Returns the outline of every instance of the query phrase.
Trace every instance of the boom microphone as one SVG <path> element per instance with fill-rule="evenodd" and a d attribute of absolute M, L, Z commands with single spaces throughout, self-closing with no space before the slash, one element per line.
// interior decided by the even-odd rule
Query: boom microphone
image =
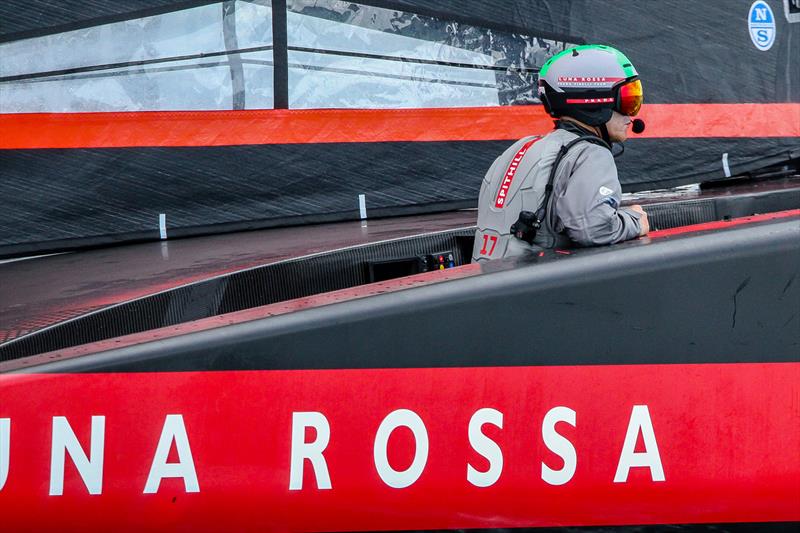
<path fill-rule="evenodd" d="M 645 129 L 645 123 L 643 120 L 639 119 L 634 119 L 632 122 L 632 132 L 636 134 L 638 134 L 642 133 Z"/>

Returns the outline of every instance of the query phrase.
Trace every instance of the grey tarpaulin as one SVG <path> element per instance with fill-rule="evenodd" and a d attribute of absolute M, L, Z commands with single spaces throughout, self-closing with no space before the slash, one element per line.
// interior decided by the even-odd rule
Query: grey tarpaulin
<path fill-rule="evenodd" d="M 753 1 L 743 0 L 721 2 L 576 0 L 439 1 L 377 0 L 357 3 L 322 0 L 132 1 L 8 0 L 0 5 L 0 115 L 7 118 L 33 113 L 216 111 L 265 109 L 501 107 L 511 105 L 539 105 L 534 88 L 538 69 L 548 57 L 576 43 L 601 42 L 623 49 L 638 68 L 645 85 L 646 104 L 800 104 L 800 24 L 789 22 L 780 0 L 766 0 L 775 41 L 767 51 L 759 50 L 751 38 L 748 17 Z M 264 144 L 246 146 L 20 147 L 0 146 L 0 255 L 159 237 L 159 214 L 165 213 L 170 237 L 253 227 L 359 218 L 359 194 L 365 194 L 370 217 L 462 207 L 475 204 L 482 176 L 491 162 L 513 140 L 415 142 Z M 639 190 L 724 178 L 722 155 L 728 153 L 728 167 L 734 175 L 799 157 L 800 143 L 796 135 L 776 137 L 762 130 L 749 135 L 635 139 L 627 143 L 625 155 L 617 160 L 624 189 Z"/>

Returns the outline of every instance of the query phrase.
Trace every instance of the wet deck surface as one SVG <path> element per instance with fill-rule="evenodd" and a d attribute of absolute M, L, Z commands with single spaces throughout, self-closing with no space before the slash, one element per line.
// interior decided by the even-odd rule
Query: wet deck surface
<path fill-rule="evenodd" d="M 59 322 L 94 310 L 218 275 L 298 257 L 368 243 L 472 226 L 476 223 L 477 210 L 464 210 L 444 213 L 264 230 L 112 247 L 12 261 L 0 262 L 0 343 Z M 624 204 L 686 200 L 767 192 L 799 186 L 800 178 L 743 184 L 723 189 L 704 190 L 694 185 L 673 190 L 624 195 Z"/>
<path fill-rule="evenodd" d="M 245 307 L 220 313 L 217 307 L 207 308 L 207 313 L 183 320 L 179 317 L 165 320 L 164 307 L 151 297 L 136 301 L 134 310 L 129 302 L 118 308 L 99 310 L 97 315 L 79 317 L 73 322 L 63 323 L 50 330 L 44 330 L 20 340 L 23 344 L 32 340 L 26 348 L 14 343 L 0 345 L 0 372 L 21 371 L 42 365 L 56 364 L 89 355 L 129 348 L 154 341 L 167 341 L 172 338 L 301 311 L 311 311 L 317 308 L 449 281 L 494 273 L 506 272 L 535 265 L 546 268 L 546 264 L 580 258 L 607 256 L 609 260 L 620 250 L 648 247 L 656 243 L 667 243 L 715 234 L 713 242 L 695 243 L 695 250 L 704 255 L 710 247 L 717 250 L 721 239 L 736 229 L 756 230 L 758 226 L 771 226 L 757 237 L 736 241 L 736 246 L 748 249 L 769 234 L 791 231 L 793 239 L 800 228 L 800 208 L 695 224 L 654 231 L 647 236 L 612 246 L 549 251 L 511 259 L 464 265 L 441 271 L 432 271 L 324 292 L 312 292 L 308 295 L 261 305 L 250 297 Z M 175 291 L 187 290 L 180 288 L 154 298 L 171 297 L 182 307 L 188 301 Z M 220 281 L 273 268 L 269 265 L 250 272 L 238 272 L 221 277 Z M 157 322 L 146 321 L 145 330 L 137 326 L 138 317 L 153 317 Z M 202 298 L 202 291 L 196 292 L 199 284 L 192 284 L 187 289 Z M 720 249 L 730 250 L 731 242 L 730 235 Z M 345 248 L 338 253 L 353 253 L 352 248 Z M 257 282 L 270 282 L 262 275 Z M 465 234 L 463 227 L 454 231 Z M 16 346 L 10 352 L 3 348 Z M 427 234 L 416 238 L 430 238 Z M 656 253 L 659 259 L 665 255 Z M 790 280 L 784 291 L 792 284 Z"/>
<path fill-rule="evenodd" d="M 54 323 L 97 309 L 217 275 L 284 260 L 356 245 L 475 225 L 476 211 L 466 210 L 437 214 L 297 227 L 281 228 L 113 247 L 6 262 L 0 264 L 0 343 L 4 342 Z"/>

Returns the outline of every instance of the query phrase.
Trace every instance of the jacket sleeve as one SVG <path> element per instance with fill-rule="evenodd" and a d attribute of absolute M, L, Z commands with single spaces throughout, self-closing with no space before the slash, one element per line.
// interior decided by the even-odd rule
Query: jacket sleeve
<path fill-rule="evenodd" d="M 556 199 L 556 212 L 560 221 L 571 240 L 583 246 L 603 245 L 616 243 L 638 237 L 640 230 L 640 214 L 634 211 L 619 208 L 621 197 L 621 190 L 616 167 L 612 154 L 606 148 L 582 143 L 584 149 L 578 153 L 570 175 L 560 177 L 568 180 L 562 193 Z"/>

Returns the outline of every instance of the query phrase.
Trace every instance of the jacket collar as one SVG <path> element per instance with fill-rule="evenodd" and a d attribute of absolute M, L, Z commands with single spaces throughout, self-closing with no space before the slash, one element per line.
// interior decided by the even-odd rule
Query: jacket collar
<path fill-rule="evenodd" d="M 576 123 L 571 121 L 563 120 L 557 120 L 556 123 L 556 129 L 562 129 L 581 136 L 588 135 L 599 137 L 595 132 L 582 127 Z"/>

